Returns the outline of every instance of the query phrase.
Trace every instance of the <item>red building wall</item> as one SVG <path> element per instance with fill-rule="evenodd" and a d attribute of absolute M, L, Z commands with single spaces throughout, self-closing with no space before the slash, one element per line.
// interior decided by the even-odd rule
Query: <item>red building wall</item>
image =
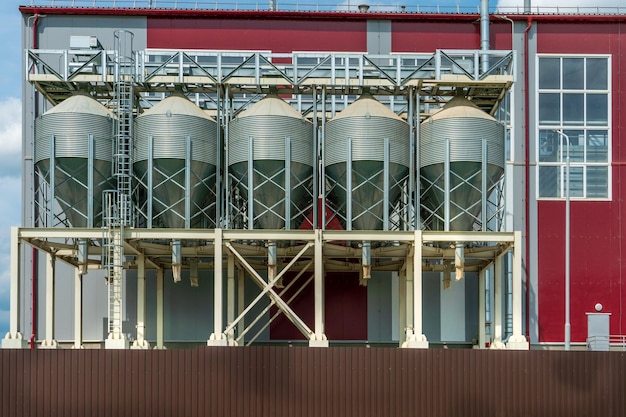
<path fill-rule="evenodd" d="M 148 48 L 235 50 L 269 50 L 273 52 L 314 51 L 331 51 L 362 52 L 366 51 L 366 21 L 286 20 L 254 19 L 217 19 L 197 18 L 175 19 L 168 17 L 162 18 L 150 17 L 148 21 Z"/>
<path fill-rule="evenodd" d="M 538 23 L 537 42 L 538 53 L 575 54 L 612 54 L 612 201 L 572 201 L 571 206 L 571 333 L 573 342 L 584 342 L 587 334 L 586 312 L 594 312 L 594 305 L 599 302 L 604 306 L 604 312 L 612 313 L 610 334 L 626 334 L 626 323 L 623 324 L 623 303 L 626 299 L 624 260 L 626 253 L 626 246 L 623 242 L 626 230 L 623 199 L 626 189 L 623 178 L 626 173 L 623 165 L 626 155 L 626 149 L 620 144 L 626 139 L 620 129 L 622 119 L 626 118 L 626 99 L 623 80 L 626 76 L 626 28 L 618 23 Z M 563 342 L 564 324 L 565 203 L 561 201 L 538 201 L 538 271 L 539 335 L 542 342 Z M 535 137 L 531 131 L 531 141 Z"/>

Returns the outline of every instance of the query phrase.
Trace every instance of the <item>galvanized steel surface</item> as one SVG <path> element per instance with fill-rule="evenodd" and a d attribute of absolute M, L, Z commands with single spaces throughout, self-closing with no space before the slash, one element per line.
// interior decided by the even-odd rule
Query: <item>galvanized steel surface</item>
<path fill-rule="evenodd" d="M 314 154 L 313 145 L 313 124 L 307 120 L 281 115 L 253 115 L 234 119 L 229 126 L 229 165 L 248 161 L 249 137 L 253 137 L 253 160 L 285 160 L 286 156 L 285 139 L 290 137 L 291 147 L 291 161 L 312 166 Z"/>
<path fill-rule="evenodd" d="M 347 148 L 348 138 L 352 143 L 352 161 L 384 161 L 384 139 L 389 138 L 389 162 L 409 167 L 410 161 L 410 148 L 409 127 L 407 123 L 401 120 L 386 117 L 370 116 L 352 116 L 331 120 L 326 124 L 325 139 L 325 167 L 340 163 L 345 163 L 348 156 Z"/>
<path fill-rule="evenodd" d="M 135 147 L 134 158 L 135 162 L 147 160 L 149 156 L 149 137 L 153 137 L 153 159 L 186 159 L 186 135 L 191 138 L 191 159 L 213 165 L 217 165 L 217 123 L 210 119 L 181 114 L 146 114 L 138 117 L 135 121 Z"/>
<path fill-rule="evenodd" d="M 106 116 L 84 113 L 61 112 L 57 113 L 44 114 L 35 120 L 35 163 L 45 159 L 49 159 L 51 155 L 51 137 L 55 136 L 55 158 L 82 158 L 87 159 L 89 154 L 89 134 L 93 135 L 94 141 L 94 155 L 97 160 L 112 161 L 113 123 L 113 119 Z"/>
<path fill-rule="evenodd" d="M 0 350 L 0 416 L 134 416 L 289 416 L 366 417 L 371 416 L 488 417 L 492 416 L 619 417 L 626 415 L 626 380 L 622 377 L 626 364 L 626 354 L 619 352 L 504 351 L 446 349 L 419 350 L 391 348 L 313 348 L 268 346 L 240 348 L 198 348 L 191 350 L 140 351 L 120 350 Z"/>
<path fill-rule="evenodd" d="M 504 146 L 504 127 L 496 121 L 483 118 L 447 118 L 436 120 L 426 120 L 420 126 L 420 167 L 446 162 L 446 141 L 449 140 L 450 146 L 450 162 L 476 162 L 481 163 L 483 155 L 483 139 L 487 141 L 487 163 L 503 168 L 505 163 Z"/>

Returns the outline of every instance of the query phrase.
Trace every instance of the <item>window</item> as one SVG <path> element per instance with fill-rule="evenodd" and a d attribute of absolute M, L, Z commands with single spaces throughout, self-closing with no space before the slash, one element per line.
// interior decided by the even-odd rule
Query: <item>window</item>
<path fill-rule="evenodd" d="M 567 188 L 566 161 L 568 150 L 570 159 L 569 189 L 571 198 L 588 199 L 610 199 L 610 150 L 611 144 L 610 109 L 610 56 L 573 56 L 561 57 L 545 55 L 538 58 L 537 136 L 538 198 L 558 199 L 565 198 Z"/>

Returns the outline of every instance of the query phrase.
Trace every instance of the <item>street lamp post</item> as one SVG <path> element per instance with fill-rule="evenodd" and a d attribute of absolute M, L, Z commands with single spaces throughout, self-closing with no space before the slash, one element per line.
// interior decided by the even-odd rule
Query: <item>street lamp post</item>
<path fill-rule="evenodd" d="M 565 313 L 564 336 L 564 347 L 566 351 L 570 350 L 571 331 L 570 318 L 570 141 L 568 135 L 558 130 L 553 131 L 560 136 L 561 150 L 563 149 L 562 143 L 563 137 L 566 141 L 566 167 L 565 178 L 566 184 L 565 191 L 566 195 L 565 224 Z"/>

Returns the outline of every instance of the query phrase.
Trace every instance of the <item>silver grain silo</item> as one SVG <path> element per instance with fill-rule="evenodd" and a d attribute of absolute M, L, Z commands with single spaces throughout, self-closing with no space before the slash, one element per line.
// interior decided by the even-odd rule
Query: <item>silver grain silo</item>
<path fill-rule="evenodd" d="M 231 228 L 292 229 L 300 227 L 307 209 L 312 206 L 312 180 L 314 156 L 313 145 L 313 125 L 287 103 L 278 97 L 270 95 L 251 106 L 230 122 L 228 138 L 228 160 L 229 178 Z"/>
<path fill-rule="evenodd" d="M 470 231 L 477 227 L 486 231 L 487 221 L 486 217 L 489 194 L 500 181 L 504 171 L 504 127 L 494 118 L 462 96 L 455 96 L 442 109 L 426 120 L 420 126 L 420 160 L 422 220 L 427 228 L 435 230 Z"/>
<path fill-rule="evenodd" d="M 141 211 L 145 213 L 147 227 L 185 228 L 203 227 L 215 228 L 216 188 L 216 170 L 218 159 L 217 151 L 218 135 L 216 122 L 197 106 L 183 96 L 172 95 L 146 110 L 135 119 L 134 142 L 134 174 L 144 190 L 145 201 L 137 203 Z"/>
<path fill-rule="evenodd" d="M 410 163 L 410 146 L 409 125 L 393 112 L 371 96 L 364 95 L 345 109 L 326 124 L 324 142 L 324 161 L 328 195 L 336 209 L 346 230 L 389 230 L 395 227 L 391 224 L 395 221 L 392 215 L 408 178 Z"/>
<path fill-rule="evenodd" d="M 40 192 L 39 203 L 45 213 L 39 213 L 38 223 L 51 228 L 63 223 L 76 227 L 96 227 L 102 224 L 102 190 L 116 188 L 112 178 L 112 146 L 114 123 L 113 113 L 88 95 L 76 95 L 67 99 L 42 115 L 35 122 L 35 142 L 34 147 L 35 171 L 39 180 L 39 187 L 47 187 L 47 193 Z"/>

